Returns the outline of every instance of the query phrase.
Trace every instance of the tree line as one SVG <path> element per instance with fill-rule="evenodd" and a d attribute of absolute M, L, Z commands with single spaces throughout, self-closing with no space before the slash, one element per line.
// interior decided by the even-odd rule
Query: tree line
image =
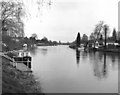
<path fill-rule="evenodd" d="M 16 0 L 12 1 L 13 0 L 4 1 L 4 0 L 0 2 L 0 21 L 1 25 L 0 28 L 0 34 L 2 34 L 2 38 L 1 42 L 4 50 L 4 47 L 7 47 L 8 50 L 18 49 L 22 47 L 25 42 L 29 46 L 34 45 L 32 44 L 45 43 L 47 45 L 56 45 L 60 44 L 67 45 L 71 44 L 69 42 L 63 43 L 60 40 L 59 42 L 55 41 L 48 40 L 48 38 L 46 37 L 41 38 L 43 39 L 38 39 L 37 36 L 37 34 L 33 33 L 30 38 L 26 37 L 25 38 L 24 28 L 24 24 L 22 19 L 24 18 L 26 14 L 25 9 L 24 3 L 21 1 Z M 89 37 L 85 34 L 83 34 L 82 38 L 80 34 L 80 40 L 83 44 L 88 42 L 89 41 L 94 42 L 100 40 L 104 40 L 105 38 L 104 33 L 105 35 L 104 29 L 106 25 L 108 31 L 107 32 L 107 41 L 114 41 L 120 43 L 120 32 L 117 32 L 115 28 L 113 30 L 112 36 L 109 36 L 110 32 L 109 31 L 109 26 L 107 25 L 102 21 L 101 21 L 97 24 L 96 25 L 94 30 Z M 74 40 L 73 44 L 75 42 Z"/>
<path fill-rule="evenodd" d="M 31 34 L 33 35 L 29 38 L 27 37 L 25 37 L 24 28 L 24 24 L 23 19 L 27 14 L 27 12 L 25 10 L 25 6 L 22 0 L 18 1 L 20 0 L 9 0 L 5 1 L 7 0 L 4 0 L 0 1 L 0 24 L 1 22 L 0 31 L 1 36 L 2 34 L 0 42 L 1 43 L 3 48 L 2 47 L 3 51 L 7 48 L 7 50 L 9 50 L 18 49 L 22 47 L 24 43 L 27 43 L 29 46 L 36 43 L 35 34 Z M 38 9 L 39 12 L 42 4 L 43 6 L 44 0 L 42 0 L 42 3 L 41 0 L 37 0 L 36 2 Z M 47 1 L 48 6 L 52 5 L 51 4 L 51 0 L 49 0 L 49 5 L 48 3 Z"/>
<path fill-rule="evenodd" d="M 105 27 L 107 29 L 106 36 L 106 40 L 109 42 L 115 42 L 120 43 L 120 31 L 116 31 L 115 27 L 112 31 L 112 36 L 110 36 L 110 30 L 108 25 L 107 25 L 102 21 L 99 22 L 99 23 L 95 25 L 94 31 L 89 35 L 91 36 L 86 36 L 88 35 L 84 34 L 81 36 L 79 32 L 75 41 L 73 41 L 73 43 L 77 43 L 76 42 L 78 39 L 78 35 L 79 37 L 80 43 L 78 44 L 82 43 L 80 44 L 86 44 L 87 42 L 91 42 L 95 43 L 97 41 L 104 41 L 105 39 Z"/>

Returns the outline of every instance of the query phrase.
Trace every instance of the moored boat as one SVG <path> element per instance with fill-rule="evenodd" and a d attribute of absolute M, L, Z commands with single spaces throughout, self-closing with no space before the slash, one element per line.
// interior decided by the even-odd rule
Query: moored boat
<path fill-rule="evenodd" d="M 84 50 L 84 47 L 78 47 L 77 49 L 80 51 Z"/>
<path fill-rule="evenodd" d="M 21 63 L 25 64 L 28 68 L 31 68 L 31 64 L 32 58 L 30 55 L 30 52 L 22 50 L 20 50 L 15 53 L 17 53 L 16 56 L 13 56 L 14 61 L 17 63 Z"/>

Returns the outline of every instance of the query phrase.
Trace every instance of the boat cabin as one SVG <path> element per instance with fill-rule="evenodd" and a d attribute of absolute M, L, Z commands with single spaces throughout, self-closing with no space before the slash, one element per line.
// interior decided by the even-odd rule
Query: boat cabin
<path fill-rule="evenodd" d="M 17 54 L 18 55 L 13 57 L 15 62 L 18 63 L 22 63 L 29 67 L 30 69 L 31 67 L 31 63 L 32 57 L 30 56 L 30 52 L 24 51 L 18 51 Z"/>

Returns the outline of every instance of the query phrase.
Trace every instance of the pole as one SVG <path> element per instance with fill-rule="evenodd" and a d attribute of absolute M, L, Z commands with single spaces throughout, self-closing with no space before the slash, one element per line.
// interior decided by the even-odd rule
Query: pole
<path fill-rule="evenodd" d="M 106 50 L 106 46 L 107 38 L 107 25 L 103 26 L 105 27 L 105 48 Z"/>

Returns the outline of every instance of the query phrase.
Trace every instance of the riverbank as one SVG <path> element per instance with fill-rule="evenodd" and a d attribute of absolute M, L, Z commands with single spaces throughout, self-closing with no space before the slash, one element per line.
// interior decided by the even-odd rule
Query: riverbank
<path fill-rule="evenodd" d="M 95 50 L 105 52 L 107 52 L 120 53 L 120 49 L 107 49 L 99 48 Z"/>
<path fill-rule="evenodd" d="M 84 49 L 86 50 L 84 51 L 94 51 L 107 52 L 120 53 L 120 48 L 109 48 L 111 49 L 107 48 L 108 49 L 100 48 L 95 48 L 89 47 Z M 78 48 L 74 45 L 70 45 L 69 48 L 75 49 Z"/>
<path fill-rule="evenodd" d="M 20 70 L 15 68 L 11 63 L 10 61 L 3 57 L 2 58 L 2 93 L 6 95 L 8 93 L 14 93 L 16 95 L 18 93 L 26 93 L 24 94 L 29 95 L 29 93 L 33 93 L 38 94 L 36 93 L 41 93 L 41 90 L 40 85 L 35 79 L 33 74 L 29 72 L 24 72 Z"/>

